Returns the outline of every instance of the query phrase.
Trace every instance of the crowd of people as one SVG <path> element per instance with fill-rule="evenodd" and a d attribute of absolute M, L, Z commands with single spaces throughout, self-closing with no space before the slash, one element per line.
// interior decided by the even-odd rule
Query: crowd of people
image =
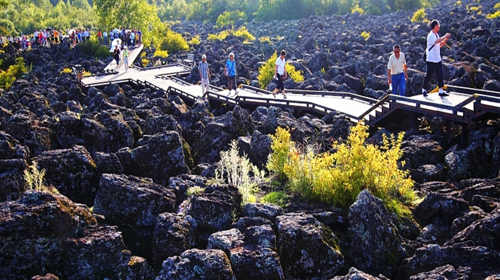
<path fill-rule="evenodd" d="M 142 33 L 140 29 L 135 28 L 131 29 L 126 29 L 124 26 L 120 29 L 115 29 L 111 31 L 103 30 L 102 32 L 100 28 L 97 32 L 97 37 L 101 45 L 109 45 L 116 39 L 120 39 L 123 46 L 133 47 L 134 46 L 142 43 Z"/>
<path fill-rule="evenodd" d="M 7 42 L 12 44 L 15 43 L 19 44 L 19 45 L 22 50 L 26 50 L 35 45 L 48 46 L 52 44 L 59 44 L 62 39 L 62 31 L 55 29 L 49 28 L 45 30 L 35 30 L 33 34 L 29 35 L 26 35 L 21 32 L 20 36 L 12 36 L 2 37 L 0 34 L 0 38 L 4 38 Z M 6 42 L 1 41 L 5 44 Z"/>

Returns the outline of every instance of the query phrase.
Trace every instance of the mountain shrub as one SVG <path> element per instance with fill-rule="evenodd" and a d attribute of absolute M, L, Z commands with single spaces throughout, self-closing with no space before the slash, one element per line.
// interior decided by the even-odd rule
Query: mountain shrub
<path fill-rule="evenodd" d="M 370 36 L 370 32 L 363 31 L 360 35 L 365 39 L 363 40 L 367 40 Z"/>
<path fill-rule="evenodd" d="M 352 8 L 351 13 L 353 14 L 357 13 L 361 15 L 364 14 L 364 10 L 360 7 L 358 6 L 360 5 L 356 5 L 356 6 Z"/>
<path fill-rule="evenodd" d="M 188 43 L 188 44 L 193 45 L 199 45 L 200 43 L 200 36 L 198 35 L 194 36 L 196 37 L 192 37 L 192 38 Z"/>
<path fill-rule="evenodd" d="M 110 56 L 111 52 L 110 54 L 108 47 L 102 45 L 98 42 L 97 38 L 91 38 L 91 40 L 85 42 L 77 45 L 76 48 L 78 51 L 90 56 L 98 58 L 104 58 Z"/>
<path fill-rule="evenodd" d="M 269 203 L 274 204 L 281 207 L 285 207 L 288 202 L 288 196 L 285 192 L 279 191 L 275 191 L 267 194 L 263 197 L 261 198 L 260 202 L 263 203 Z"/>
<path fill-rule="evenodd" d="M 234 32 L 234 36 L 241 37 L 245 39 L 246 40 L 252 41 L 255 40 L 255 37 L 246 29 L 247 28 L 243 26 L 238 29 L 238 30 Z"/>
<path fill-rule="evenodd" d="M 161 50 L 157 49 L 157 51 L 156 49 L 153 55 L 153 57 L 157 57 L 166 58 L 169 56 L 168 51 Z"/>
<path fill-rule="evenodd" d="M 274 76 L 275 70 L 275 64 L 277 57 L 277 52 L 273 52 L 275 53 L 267 60 L 265 64 L 259 67 L 259 73 L 258 78 L 260 88 L 265 88 L 272 80 Z M 296 82 L 300 82 L 305 81 L 301 71 L 297 71 L 293 65 L 286 63 L 286 69 L 288 76 Z"/>
<path fill-rule="evenodd" d="M 11 85 L 16 79 L 20 78 L 23 74 L 28 72 L 28 71 L 25 65 L 24 58 L 21 57 L 16 59 L 16 64 L 12 65 L 10 65 L 6 71 L 4 71 L 0 70 L 0 88 L 9 89 L 10 89 Z"/>
<path fill-rule="evenodd" d="M 367 189 L 374 195 L 382 199 L 388 208 L 399 215 L 409 215 L 408 205 L 414 202 L 417 197 L 413 190 L 413 182 L 409 176 L 409 171 L 399 170 L 399 164 L 405 165 L 398 162 L 402 154 L 401 145 L 404 133 L 400 133 L 397 137 L 384 137 L 383 145 L 379 147 L 365 142 L 368 136 L 367 126 L 359 124 L 351 130 L 346 143 L 341 144 L 335 143 L 333 147 L 334 153 L 328 153 L 316 154 L 312 146 L 308 146 L 303 150 L 299 149 L 290 139 L 290 135 L 287 129 L 278 129 L 275 135 L 271 137 L 273 141 L 271 147 L 273 151 L 269 158 L 267 168 L 281 180 L 288 179 L 290 190 L 308 199 L 314 200 L 347 208 L 354 202 L 357 196 L 363 189 Z"/>
<path fill-rule="evenodd" d="M 411 21 L 412 23 L 419 22 L 423 22 L 426 17 L 425 9 L 423 8 L 422 8 L 418 10 L 413 14 Z"/>
<path fill-rule="evenodd" d="M 166 51 L 171 54 L 176 52 L 182 50 L 186 51 L 190 49 L 186 41 L 182 36 L 182 35 L 173 31 L 169 30 L 168 29 L 165 36 L 164 36 L 162 41 L 160 45 L 160 49 Z"/>

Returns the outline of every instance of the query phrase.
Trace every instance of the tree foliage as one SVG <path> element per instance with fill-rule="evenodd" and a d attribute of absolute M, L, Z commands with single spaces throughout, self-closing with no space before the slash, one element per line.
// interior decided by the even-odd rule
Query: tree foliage
<path fill-rule="evenodd" d="M 245 12 L 244 12 L 238 10 L 234 11 L 224 11 L 217 19 L 216 24 L 217 28 L 220 28 L 228 26 L 234 26 L 235 22 L 239 20 L 239 19 L 243 19 L 245 21 L 247 20 L 247 16 L 246 16 Z"/>
<path fill-rule="evenodd" d="M 12 22 L 15 29 L 9 28 L 10 35 L 19 35 L 21 31 L 25 34 L 30 34 L 37 30 L 43 29 L 50 27 L 61 29 L 65 31 L 70 28 L 90 28 L 96 26 L 95 14 L 92 8 L 86 0 L 63 1 L 63 0 L 53 3 L 49 0 L 38 0 L 34 1 L 20 0 L 10 0 L 5 8 L 0 10 L 0 18 Z"/>

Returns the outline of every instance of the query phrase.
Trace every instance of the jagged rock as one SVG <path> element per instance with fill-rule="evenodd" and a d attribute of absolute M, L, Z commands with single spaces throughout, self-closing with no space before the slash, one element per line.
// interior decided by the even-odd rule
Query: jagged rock
<path fill-rule="evenodd" d="M 374 90 L 387 90 L 388 88 L 388 79 L 386 75 L 382 76 L 375 75 L 373 74 L 369 74 L 366 80 L 365 84 L 366 88 L 370 88 Z"/>
<path fill-rule="evenodd" d="M 420 230 L 420 234 L 417 238 L 417 240 L 425 244 L 436 244 L 443 245 L 450 237 L 450 230 L 449 226 L 444 224 L 439 220 L 434 223 L 428 224 Z"/>
<path fill-rule="evenodd" d="M 207 181 L 206 177 L 195 175 L 188 175 L 182 174 L 182 175 L 170 178 L 166 187 L 173 190 L 176 196 L 176 204 L 179 205 L 187 198 L 187 191 L 190 187 L 194 187 L 196 186 L 201 188 L 205 188 L 206 182 Z"/>
<path fill-rule="evenodd" d="M 29 158 L 29 151 L 27 147 L 21 145 L 18 141 L 8 134 L 0 130 L 0 181 L 2 182 L 0 186 L 0 201 L 13 200 L 18 199 L 20 194 L 26 189 L 26 183 L 23 177 L 24 170 L 28 169 L 26 160 Z"/>
<path fill-rule="evenodd" d="M 500 262 L 500 253 L 487 247 L 470 245 L 466 243 L 460 243 L 449 246 L 441 246 L 434 244 L 419 248 L 411 258 L 405 259 L 399 272 L 407 277 L 418 274 L 418 273 L 430 271 L 438 267 L 449 264 L 455 267 L 470 267 L 473 273 L 473 277 L 484 277 L 495 273 L 499 273 L 498 263 Z"/>
<path fill-rule="evenodd" d="M 197 228 L 197 222 L 190 216 L 181 216 L 171 213 L 161 213 L 156 219 L 156 225 L 154 233 L 152 248 L 154 255 L 153 266 L 159 268 L 160 268 L 162 263 L 166 258 L 178 255 L 185 251 L 194 247 L 195 243 L 195 232 Z"/>
<path fill-rule="evenodd" d="M 440 144 L 436 141 L 431 139 L 427 136 L 413 135 L 415 136 L 410 136 L 408 140 L 403 141 L 402 146 L 403 155 L 401 159 L 405 161 L 405 165 L 411 168 L 416 169 L 422 166 L 427 164 L 431 164 L 435 165 L 444 162 L 445 152 Z"/>
<path fill-rule="evenodd" d="M 273 230 L 277 230 L 277 229 L 274 223 L 270 220 L 266 218 L 260 217 L 241 217 L 231 226 L 238 229 L 242 232 L 246 232 L 247 228 L 252 227 L 265 225 L 269 226 L 273 228 Z"/>
<path fill-rule="evenodd" d="M 182 134 L 182 130 L 178 123 L 177 122 L 172 116 L 168 115 L 157 115 L 153 116 L 149 116 L 146 120 L 146 125 L 144 129 L 144 134 L 151 135 L 165 131 L 176 131 L 180 134 Z"/>
<path fill-rule="evenodd" d="M 333 277 L 344 264 L 344 258 L 340 252 L 337 238 L 330 229 L 323 224 L 317 221 L 313 216 L 300 213 L 289 213 L 276 218 L 279 238 L 278 243 L 278 251 L 280 256 L 284 274 L 286 279 L 324 278 Z"/>
<path fill-rule="evenodd" d="M 82 237 L 76 238 L 70 238 L 64 241 L 65 248 L 64 259 L 65 270 L 63 275 L 65 279 L 86 279 L 98 277 L 103 277 L 112 278 L 121 275 L 125 278 L 132 279 L 150 279 L 154 278 L 152 269 L 143 258 L 135 256 L 131 256 L 129 251 L 126 250 L 120 232 L 116 231 L 116 227 L 108 227 L 98 226 L 85 229 L 82 233 Z"/>
<path fill-rule="evenodd" d="M 329 280 L 384 280 L 389 279 L 381 275 L 380 277 L 376 277 L 352 267 L 351 267 L 348 274 L 344 276 L 336 276 Z"/>
<path fill-rule="evenodd" d="M 240 207 L 241 197 L 236 188 L 229 186 L 221 186 L 219 187 L 207 187 L 204 192 L 193 196 L 186 207 L 185 213 L 191 216 L 196 220 L 198 227 L 197 238 L 197 242 L 206 242 L 209 235 L 215 232 L 229 229 L 238 215 L 238 211 Z"/>
<path fill-rule="evenodd" d="M 301 143 L 305 143 L 305 139 L 312 136 L 314 133 L 310 128 L 306 126 L 304 122 L 297 121 L 295 117 L 291 114 L 277 107 L 272 106 L 268 108 L 268 113 L 266 119 L 262 122 L 262 126 L 260 128 L 261 132 L 265 134 L 275 134 L 277 128 L 279 127 L 286 128 L 290 129 L 290 132 L 292 140 Z"/>
<path fill-rule="evenodd" d="M 117 110 L 106 110 L 99 113 L 95 119 L 87 118 L 82 118 L 82 137 L 87 145 L 94 147 L 98 151 L 113 153 L 124 147 L 132 148 L 134 143 L 134 133 L 133 131 L 125 120 L 123 114 Z"/>
<path fill-rule="evenodd" d="M 112 173 L 119 174 L 123 173 L 124 169 L 120 162 L 118 156 L 117 158 L 116 154 L 111 153 L 111 154 L 100 152 L 96 152 L 94 156 L 95 162 L 98 170 L 102 173 Z"/>
<path fill-rule="evenodd" d="M 283 279 L 283 272 L 280 263 L 278 254 L 276 252 L 276 237 L 274 232 L 268 224 L 262 226 L 250 227 L 245 229 L 245 235 L 242 234 L 239 229 L 233 228 L 234 229 L 214 233 L 209 237 L 208 246 L 209 249 L 221 249 L 229 256 L 236 279 Z"/>
<path fill-rule="evenodd" d="M 46 151 L 32 159 L 39 164 L 39 167 L 46 170 L 45 180 L 47 184 L 55 186 L 61 193 L 65 195 L 73 201 L 87 204 L 88 205 L 93 205 L 95 196 L 97 191 L 96 187 L 98 184 L 100 174 L 94 161 L 84 146 L 74 146 L 70 149 L 65 149 Z"/>
<path fill-rule="evenodd" d="M 254 126 L 250 114 L 239 106 L 235 106 L 234 110 L 225 114 L 225 115 L 218 117 L 212 122 L 206 125 L 200 140 L 195 147 L 194 157 L 197 162 L 202 163 L 214 163 L 220 159 L 220 152 L 227 149 L 231 140 L 235 139 L 239 136 L 246 136 L 254 131 Z"/>
<path fill-rule="evenodd" d="M 125 225 L 133 227 L 149 226 L 153 226 L 158 215 L 164 212 L 172 212 L 175 207 L 175 195 L 171 190 L 167 189 L 160 185 L 153 183 L 151 179 L 143 178 L 139 178 L 132 176 L 109 174 L 102 174 L 99 184 L 99 190 L 96 195 L 94 207 L 94 213 L 104 215 L 109 222 L 118 225 Z"/>
<path fill-rule="evenodd" d="M 371 274 L 382 274 L 390 277 L 395 272 L 402 254 L 402 250 L 400 238 L 397 228 L 393 223 L 390 215 L 388 211 L 385 207 L 381 199 L 374 197 L 366 188 L 358 196 L 354 204 L 350 205 L 348 218 L 350 223 L 349 234 L 351 238 L 350 248 L 350 254 L 357 266 L 364 271 Z"/>
<path fill-rule="evenodd" d="M 207 279 L 230 280 L 234 280 L 233 272 L 231 267 L 231 263 L 225 253 L 221 250 L 206 249 L 208 250 L 191 249 L 184 252 L 179 256 L 171 257 L 164 261 L 162 265 L 162 268 L 155 280 L 184 280 Z"/>
<path fill-rule="evenodd" d="M 48 273 L 44 276 L 38 275 L 32 277 L 31 280 L 59 280 L 59 278 L 53 274 L 52 273 Z"/>
<path fill-rule="evenodd" d="M 270 220 L 274 223 L 276 219 L 276 217 L 284 214 L 283 209 L 280 207 L 273 204 L 263 204 L 253 203 L 249 203 L 243 206 L 243 216 L 252 217 L 262 217 Z"/>
<path fill-rule="evenodd" d="M 427 272 L 420 273 L 416 275 L 410 277 L 410 280 L 427 280 L 450 279 L 463 280 L 472 279 L 472 272 L 470 267 L 460 267 L 456 269 L 451 265 L 446 265 L 444 266 L 438 267 L 431 271 Z"/>
<path fill-rule="evenodd" d="M 449 177 L 454 180 L 460 180 L 470 178 L 484 178 L 493 175 L 494 171 L 490 163 L 491 149 L 489 148 L 491 145 L 490 141 L 485 141 L 481 140 L 470 143 L 465 149 L 452 151 L 446 154 L 445 158 L 445 162 L 448 172 Z"/>
<path fill-rule="evenodd" d="M 157 183 L 167 182 L 170 177 L 185 173 L 189 173 L 189 169 L 186 164 L 183 145 L 179 133 L 172 131 L 167 131 L 150 136 L 146 136 L 138 142 L 138 146 L 131 151 L 131 171 L 133 175 L 152 178 Z"/>
<path fill-rule="evenodd" d="M 439 193 L 429 193 L 425 198 L 420 204 L 416 206 L 413 213 L 415 218 L 422 223 L 425 223 L 429 221 L 433 218 L 437 216 L 445 218 L 451 222 L 454 219 L 460 216 L 462 212 L 468 209 L 469 205 L 464 199 L 453 197 L 455 196 Z"/>
<path fill-rule="evenodd" d="M 248 156 L 252 163 L 259 167 L 259 168 L 263 168 L 267 162 L 268 157 L 271 152 L 271 145 L 272 141 L 270 137 L 261 133 L 259 130 L 255 130 L 251 137 L 249 151 Z"/>
<path fill-rule="evenodd" d="M 452 224 L 451 229 L 451 233 L 450 231 L 451 236 L 455 236 L 456 234 L 464 229 L 470 225 L 475 221 L 483 218 L 487 215 L 484 211 L 472 210 L 462 216 L 455 219 Z"/>
<path fill-rule="evenodd" d="M 470 241 L 469 244 L 473 244 L 477 246 L 483 246 L 491 248 L 500 251 L 500 209 L 498 209 L 483 218 L 475 221 L 466 228 L 461 231 L 452 238 L 446 245 L 452 245 L 458 243 Z"/>
<path fill-rule="evenodd" d="M 5 125 L 5 131 L 10 134 L 14 138 L 19 140 L 21 144 L 28 147 L 31 156 L 34 156 L 57 147 L 52 130 L 46 127 L 39 126 L 39 122 L 36 116 L 32 113 L 26 110 L 20 110 L 10 117 Z"/>
<path fill-rule="evenodd" d="M 0 274 L 8 278 L 21 275 L 26 278 L 41 273 L 45 269 L 62 276 L 64 257 L 64 248 L 63 243 L 65 239 L 75 237 L 81 233 L 84 228 L 97 223 L 88 208 L 74 203 L 63 195 L 29 190 L 24 193 L 19 200 L 0 203 L 0 249 L 2 257 L 0 261 Z"/>

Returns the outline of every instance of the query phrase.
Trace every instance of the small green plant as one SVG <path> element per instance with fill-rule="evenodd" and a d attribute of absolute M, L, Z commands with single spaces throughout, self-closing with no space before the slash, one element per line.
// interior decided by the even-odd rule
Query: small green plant
<path fill-rule="evenodd" d="M 245 39 L 246 40 L 252 41 L 256 39 L 255 38 L 246 28 L 246 27 L 243 26 L 238 29 L 238 30 L 234 32 L 234 36 L 241 37 Z"/>
<path fill-rule="evenodd" d="M 495 13 L 489 14 L 487 16 L 488 19 L 496 19 L 500 17 L 500 10 L 497 10 Z"/>
<path fill-rule="evenodd" d="M 199 45 L 200 43 L 200 36 L 198 35 L 194 36 L 196 37 L 192 37 L 192 39 L 187 43 L 190 45 Z"/>
<path fill-rule="evenodd" d="M 327 72 L 326 68 L 322 68 L 321 71 L 322 74 L 326 75 L 327 73 Z"/>
<path fill-rule="evenodd" d="M 275 63 L 277 58 L 277 52 L 273 52 L 275 53 L 266 61 L 266 63 L 259 68 L 259 73 L 258 78 L 259 84 L 261 88 L 265 88 L 272 80 L 274 76 L 275 67 Z M 301 71 L 297 71 L 294 66 L 287 63 L 285 66 L 288 76 L 296 82 L 300 82 L 305 81 Z"/>
<path fill-rule="evenodd" d="M 255 186 L 264 179 L 265 172 L 260 170 L 250 162 L 246 155 L 240 156 L 237 141 L 233 140 L 230 144 L 229 150 L 220 152 L 221 159 L 218 163 L 215 172 L 215 182 L 225 182 L 231 185 L 236 186 L 242 195 L 243 204 L 251 203 L 256 201 L 254 194 L 253 196 Z M 253 178 L 249 175 L 253 173 Z"/>
<path fill-rule="evenodd" d="M 198 186 L 196 186 L 188 188 L 187 192 L 187 196 L 190 197 L 194 195 L 197 195 L 202 193 L 206 190 L 205 189 Z"/>
<path fill-rule="evenodd" d="M 147 59 L 141 59 L 141 62 L 144 68 L 145 67 L 149 64 L 150 61 Z"/>
<path fill-rule="evenodd" d="M 92 39 L 76 46 L 76 48 L 78 51 L 90 56 L 98 58 L 104 58 L 110 56 L 110 54 L 109 49 L 105 46 L 100 45 L 100 44 L 97 39 L 93 38 Z"/>
<path fill-rule="evenodd" d="M 167 30 L 166 34 L 162 41 L 160 45 L 160 49 L 166 51 L 170 54 L 172 54 L 178 51 L 182 50 L 186 51 L 190 49 L 189 48 L 188 44 L 181 34 L 175 32 L 170 30 Z"/>
<path fill-rule="evenodd" d="M 167 58 L 169 56 L 168 51 L 161 50 L 157 49 L 157 51 L 156 49 L 153 55 L 154 57 L 158 57 Z"/>
<path fill-rule="evenodd" d="M 419 22 L 423 22 L 426 17 L 425 9 L 423 8 L 422 8 L 418 10 L 413 14 L 411 21 L 412 23 Z"/>
<path fill-rule="evenodd" d="M 370 32 L 363 31 L 360 35 L 365 39 L 363 40 L 367 40 L 370 36 Z"/>
<path fill-rule="evenodd" d="M 500 9 L 500 2 L 499 2 L 495 4 L 494 9 L 496 10 Z"/>
<path fill-rule="evenodd" d="M 360 7 L 358 6 L 360 5 L 357 5 L 351 9 L 351 12 L 352 14 L 357 13 L 361 15 L 364 14 L 364 10 Z"/>
<path fill-rule="evenodd" d="M 28 166 L 28 169 L 24 170 L 24 174 L 23 176 L 27 184 L 28 188 L 29 189 L 39 191 L 43 191 L 48 189 L 43 184 L 45 173 L 46 173 L 45 169 L 39 170 L 38 167 L 36 160 L 35 162 L 34 160 L 30 166 Z"/>
<path fill-rule="evenodd" d="M 479 11 L 482 7 L 483 6 L 473 6 L 469 8 L 471 9 L 470 10 L 475 12 Z"/>
<path fill-rule="evenodd" d="M 260 200 L 261 203 L 269 203 L 277 205 L 281 207 L 285 207 L 287 205 L 288 201 L 288 195 L 284 192 L 279 192 L 275 191 L 277 192 L 271 192 L 267 194 L 263 197 Z"/>

